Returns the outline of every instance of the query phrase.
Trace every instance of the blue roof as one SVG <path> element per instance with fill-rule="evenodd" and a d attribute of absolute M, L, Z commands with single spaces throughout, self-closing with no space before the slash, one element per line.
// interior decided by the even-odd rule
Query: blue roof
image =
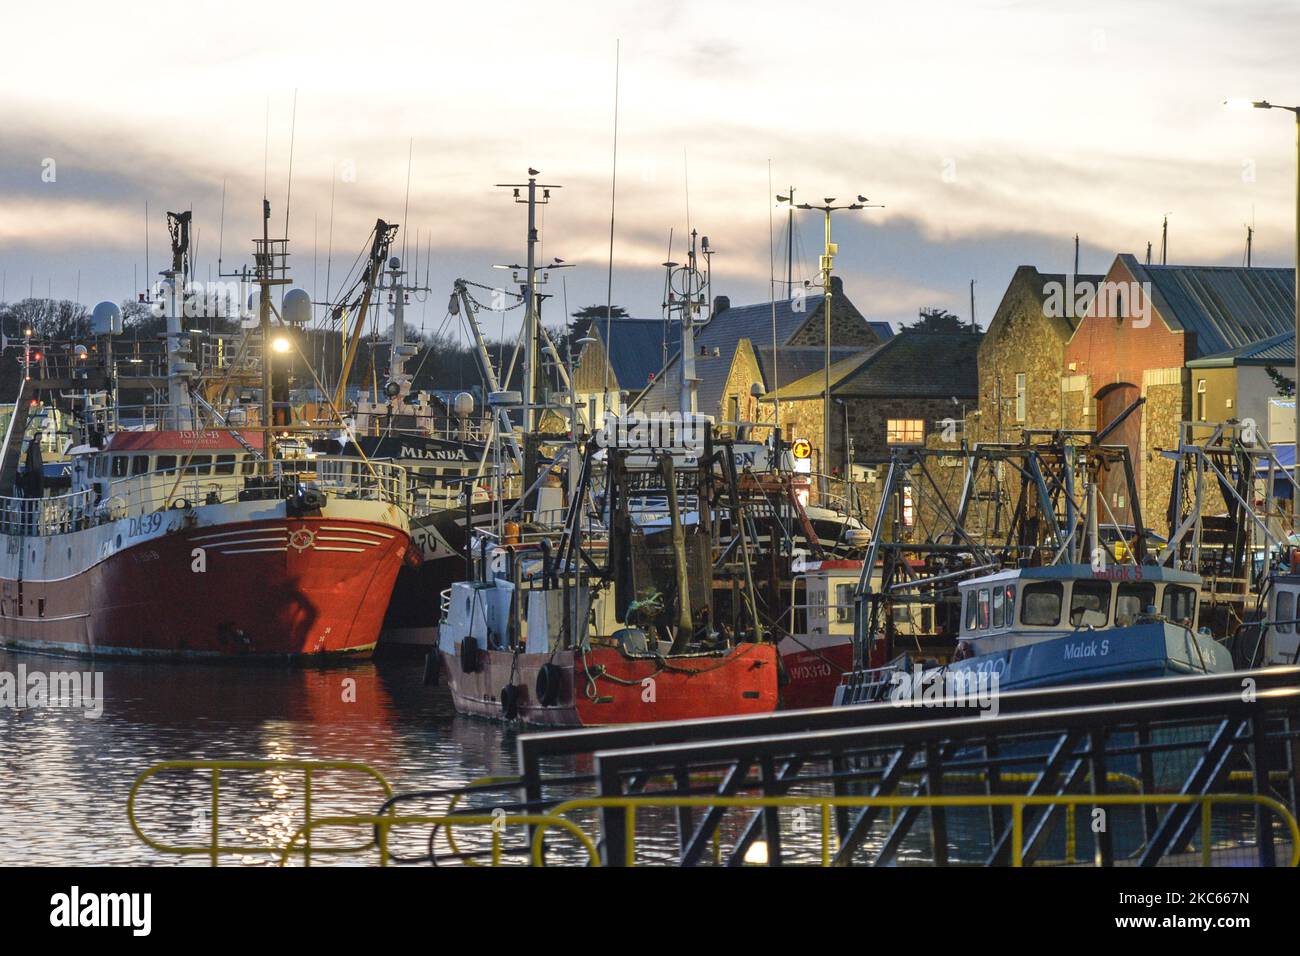
<path fill-rule="evenodd" d="M 645 387 L 662 366 L 665 341 L 667 338 L 667 353 L 670 358 L 680 351 L 680 321 L 668 323 L 661 319 L 614 318 L 607 323 L 603 317 L 593 320 L 593 329 L 605 349 L 619 388 L 623 390 L 639 391 Z M 606 342 L 607 326 L 609 338 Z"/>
<path fill-rule="evenodd" d="M 1295 271 L 1291 268 L 1267 268 L 1226 266 L 1142 265 L 1129 253 L 1119 256 L 1135 279 L 1151 283 L 1156 308 L 1172 328 L 1185 330 L 1195 336 L 1189 352 L 1193 358 L 1199 359 L 1241 348 L 1293 331 L 1295 318 Z"/>
<path fill-rule="evenodd" d="M 695 330 L 697 393 L 698 408 L 705 411 L 719 408 L 740 340 L 748 339 L 758 355 L 764 378 L 770 382 L 774 369 L 779 382 L 793 381 L 798 370 L 821 369 L 824 355 L 822 346 L 791 348 L 790 341 L 820 310 L 825 295 L 810 290 L 808 294 L 778 301 L 727 307 Z M 675 379 L 677 373 L 666 371 L 636 402 L 642 409 L 677 408 L 679 383 Z M 861 314 L 844 292 L 840 276 L 832 279 L 836 309 L 844 304 L 856 314 Z M 869 327 L 882 339 L 894 335 L 887 322 L 868 322 Z M 774 366 L 771 355 L 774 339 L 780 359 Z M 677 365 L 679 349 L 674 351 L 668 365 Z M 833 362 L 841 357 L 839 348 L 833 350 Z M 859 345 L 851 352 L 862 352 Z M 661 355 L 656 345 L 655 358 Z"/>
<path fill-rule="evenodd" d="M 733 344 L 741 338 L 748 338 L 757 346 L 770 346 L 774 339 L 780 345 L 786 345 L 795 334 L 820 308 L 824 296 L 819 293 L 797 298 L 739 306 L 729 306 L 696 333 L 697 344 L 709 347 L 729 342 Z M 772 331 L 775 323 L 775 337 Z"/>

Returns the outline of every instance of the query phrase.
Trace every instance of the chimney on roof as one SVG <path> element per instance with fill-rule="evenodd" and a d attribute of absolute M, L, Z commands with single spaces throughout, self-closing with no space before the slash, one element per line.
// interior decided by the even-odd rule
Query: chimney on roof
<path fill-rule="evenodd" d="M 711 317 L 715 317 L 726 311 L 730 306 L 730 301 L 728 296 L 722 295 L 714 297 Z"/>

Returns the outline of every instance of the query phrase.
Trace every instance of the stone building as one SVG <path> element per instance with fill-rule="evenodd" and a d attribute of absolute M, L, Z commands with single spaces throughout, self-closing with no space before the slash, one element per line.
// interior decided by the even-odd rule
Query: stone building
<path fill-rule="evenodd" d="M 1072 276 L 1039 272 L 1034 266 L 1022 265 L 1015 271 L 979 347 L 979 413 L 972 417 L 968 437 L 969 441 L 1018 442 L 1024 429 L 1058 429 L 1065 426 L 1063 395 L 1061 384 L 1064 351 L 1078 321 L 1074 306 L 1077 300 L 1069 291 L 1080 287 L 1095 288 L 1102 277 L 1097 275 Z"/>
<path fill-rule="evenodd" d="M 957 441 L 969 416 L 976 410 L 978 395 L 978 353 L 983 334 L 976 332 L 925 332 L 906 328 L 882 344 L 833 363 L 831 370 L 832 416 L 827 473 L 845 475 L 847 463 L 868 464 L 888 461 L 892 447 L 903 445 L 925 446 L 934 436 Z M 823 447 L 825 377 L 820 369 L 763 395 L 767 421 L 780 420 L 783 432 L 791 438 L 807 438 L 815 448 Z"/>
<path fill-rule="evenodd" d="M 753 422 L 761 420 L 760 397 L 784 383 L 821 370 L 824 364 L 824 296 L 802 291 L 791 299 L 733 307 L 725 297 L 717 297 L 711 319 L 696 330 L 694 359 L 698 411 L 721 423 Z M 831 315 L 832 363 L 844 360 L 875 347 L 893 334 L 887 322 L 869 322 L 844 292 L 841 280 L 834 276 Z M 665 368 L 629 403 L 631 407 L 646 414 L 678 411 L 681 385 L 681 355 L 674 354 Z"/>

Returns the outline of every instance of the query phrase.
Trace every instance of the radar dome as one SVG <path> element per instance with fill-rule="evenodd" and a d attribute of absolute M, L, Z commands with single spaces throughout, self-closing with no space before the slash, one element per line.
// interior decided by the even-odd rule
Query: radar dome
<path fill-rule="evenodd" d="M 469 392 L 460 392 L 453 398 L 453 410 L 455 415 L 459 418 L 464 419 L 469 417 L 472 413 L 474 409 L 474 398 Z"/>
<path fill-rule="evenodd" d="M 96 335 L 117 335 L 122 333 L 122 312 L 120 307 L 112 301 L 102 301 L 95 306 L 92 313 L 92 329 Z"/>
<path fill-rule="evenodd" d="M 284 321 L 291 325 L 304 325 L 308 323 L 312 314 L 312 306 L 310 295 L 306 290 L 299 288 L 292 288 L 284 296 L 281 308 L 281 315 Z"/>

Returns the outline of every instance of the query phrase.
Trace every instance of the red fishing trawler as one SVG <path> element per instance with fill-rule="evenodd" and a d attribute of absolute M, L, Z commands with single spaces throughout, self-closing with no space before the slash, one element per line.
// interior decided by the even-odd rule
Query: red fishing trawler
<path fill-rule="evenodd" d="M 9 420 L 0 465 L 0 644 L 53 654 L 159 657 L 322 660 L 368 654 L 375 646 L 390 593 L 410 546 L 405 473 L 401 468 L 360 458 L 316 454 L 289 417 L 282 376 L 269 367 L 310 301 L 296 289 L 285 295 L 282 326 L 272 327 L 268 290 L 285 281 L 276 274 L 278 240 L 259 243 L 260 324 L 219 343 L 218 355 L 260 356 L 260 362 L 192 363 L 188 318 L 188 214 L 169 214 L 175 259 L 160 284 L 159 301 L 167 316 L 165 366 L 157 376 L 135 376 L 166 399 L 130 407 L 119 402 L 120 390 L 137 384 L 116 373 L 111 340 L 121 331 L 120 311 L 109 302 L 96 309 L 95 360 L 85 345 L 69 346 L 62 366 L 50 355 L 34 367 L 30 346 L 24 355 L 28 374 Z M 76 426 L 50 469 L 44 460 L 50 437 L 33 426 L 43 404 L 74 403 Z M 262 401 L 220 401 L 228 389 L 210 387 L 214 379 L 227 383 L 249 372 L 262 386 Z"/>

